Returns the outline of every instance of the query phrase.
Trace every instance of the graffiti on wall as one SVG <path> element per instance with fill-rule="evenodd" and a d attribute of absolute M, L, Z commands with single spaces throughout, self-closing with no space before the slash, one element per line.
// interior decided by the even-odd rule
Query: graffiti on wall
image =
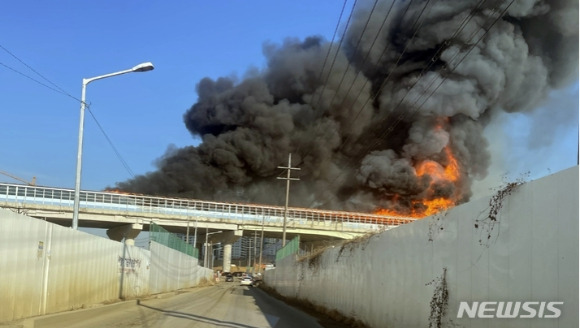
<path fill-rule="evenodd" d="M 124 257 L 118 256 L 119 272 L 119 273 L 123 272 L 127 274 L 134 273 L 138 272 L 136 271 L 141 268 L 141 260 L 128 257 Z"/>

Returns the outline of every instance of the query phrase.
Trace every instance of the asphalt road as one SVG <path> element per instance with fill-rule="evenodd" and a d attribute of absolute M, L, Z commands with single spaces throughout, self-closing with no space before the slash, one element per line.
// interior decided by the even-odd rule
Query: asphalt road
<path fill-rule="evenodd" d="M 66 317 L 54 328 L 61 327 L 65 323 L 67 328 L 137 327 L 149 328 L 160 327 L 219 327 L 254 328 L 262 327 L 289 328 L 299 327 L 303 328 L 322 327 L 316 319 L 296 309 L 269 295 L 259 288 L 242 286 L 237 282 L 222 282 L 214 286 L 192 288 L 170 297 L 141 300 L 138 305 L 93 317 L 89 316 L 73 323 L 66 322 Z"/>

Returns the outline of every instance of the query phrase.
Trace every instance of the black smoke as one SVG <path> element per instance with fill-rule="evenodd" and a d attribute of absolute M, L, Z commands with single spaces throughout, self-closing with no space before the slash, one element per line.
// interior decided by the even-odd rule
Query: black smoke
<path fill-rule="evenodd" d="M 268 67 L 239 82 L 229 78 L 203 79 L 197 84 L 198 101 L 183 115 L 187 129 L 203 141 L 198 145 L 169 150 L 158 162 L 158 170 L 116 184 L 124 191 L 222 201 L 236 201 L 282 205 L 286 185 L 275 178 L 285 174 L 278 166 L 286 166 L 289 152 L 300 171 L 292 171 L 301 181 L 292 183 L 291 206 L 366 211 L 389 207 L 406 213 L 415 205 L 415 200 L 452 197 L 459 203 L 469 200 L 471 182 L 486 176 L 490 161 L 487 142 L 483 135 L 484 128 L 496 111 L 527 112 L 540 105 L 550 90 L 564 86 L 578 79 L 578 1 L 564 0 L 475 1 L 440 0 L 436 1 L 387 1 L 358 3 L 342 41 L 331 43 L 318 37 L 285 40 L 281 45 L 267 44 L 264 49 Z M 423 161 L 434 161 L 444 168 L 451 163 L 445 149 L 450 149 L 462 172 L 456 181 L 440 181 L 428 175 L 417 176 L 416 169 Z"/>

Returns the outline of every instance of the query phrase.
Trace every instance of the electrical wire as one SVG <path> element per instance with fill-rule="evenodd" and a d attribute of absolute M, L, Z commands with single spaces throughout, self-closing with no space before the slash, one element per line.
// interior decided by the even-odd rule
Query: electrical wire
<path fill-rule="evenodd" d="M 332 39 L 329 46 L 322 66 L 319 75 L 318 80 L 322 80 L 322 76 L 328 62 L 328 58 L 329 58 L 333 48 L 332 44 L 333 45 L 337 35 L 348 0 L 345 0 L 342 7 L 333 35 Z M 350 22 L 351 17 L 352 17 L 357 0 L 355 0 L 350 12 L 348 20 Z M 338 47 L 334 55 L 333 66 L 337 55 L 340 50 L 340 47 Z M 296 165 L 299 166 L 310 152 L 310 150 L 307 155 L 300 157 L 301 161 Z M 341 37 L 341 39 L 344 38 L 348 25 L 348 22 Z M 326 78 L 327 81 L 332 69 L 332 65 Z M 318 103 L 320 103 L 321 97 L 323 90 L 318 98 Z M 285 170 L 279 173 L 278 177 L 281 177 Z"/>
<path fill-rule="evenodd" d="M 30 77 L 19 72 L 3 64 L 3 66 L 7 67 L 16 72 L 23 75 L 23 76 L 27 77 L 40 84 L 47 87 L 52 90 L 58 92 L 74 99 L 78 101 L 81 101 L 57 85 L 26 63 L 6 48 L 0 44 L 0 48 L 2 49 L 29 69 L 36 74 L 56 88 L 56 90 L 43 84 L 38 81 L 35 80 Z"/>
<path fill-rule="evenodd" d="M 86 107 L 92 117 L 100 130 L 102 132 L 110 146 L 113 150 L 115 154 L 127 171 L 131 176 L 132 177 L 134 177 L 134 174 L 127 162 L 124 160 L 120 153 L 115 146 L 112 141 L 99 122 L 92 111 L 91 111 L 89 107 Z"/>
<path fill-rule="evenodd" d="M 381 25 L 376 34 L 370 47 L 365 57 L 362 62 L 361 66 L 364 66 L 367 62 L 371 52 L 375 45 L 391 13 L 395 3 L 395 1 L 392 1 L 388 11 L 383 20 Z M 365 79 L 364 83 L 359 90 L 356 97 L 354 98 L 353 107 L 356 102 L 368 84 L 370 79 Z M 387 44 L 382 51 L 378 61 L 380 63 L 384 55 L 389 48 L 390 44 Z M 353 82 L 347 91 L 346 95 L 350 94 L 351 89 L 354 85 L 354 83 L 361 73 L 361 71 L 359 70 Z M 362 111 L 362 107 L 357 113 L 353 119 L 353 121 L 356 121 Z M 345 96 L 339 107 L 341 107 L 344 105 L 344 101 L 348 98 Z"/>
<path fill-rule="evenodd" d="M 409 94 L 415 87 L 424 75 L 434 64 L 441 53 L 450 41 L 456 38 L 459 33 L 466 27 L 468 22 L 473 18 L 475 12 L 486 0 L 481 0 L 478 4 L 478 6 L 471 11 L 469 16 L 467 16 L 450 39 L 443 43 L 433 57 L 429 60 L 429 64 L 418 74 L 416 79 L 407 89 L 404 95 L 391 112 L 396 113 L 398 109 Z M 420 106 L 415 106 L 422 96 L 418 96 L 414 104 L 410 107 L 415 109 L 408 112 L 402 112 L 396 117 L 394 123 L 390 124 L 377 135 L 374 142 L 368 145 L 364 149 L 369 150 L 373 149 L 379 145 L 381 140 L 387 137 L 395 128 L 395 127 L 407 117 L 417 112 L 434 93 L 432 91 Z M 436 77 L 435 75 L 425 90 L 429 90 L 435 81 Z M 382 119 L 379 123 L 383 122 L 390 121 L 391 117 L 389 114 L 386 118 Z M 475 30 L 468 39 L 472 40 L 475 35 L 480 30 Z M 460 52 L 457 52 L 449 61 L 449 63 L 453 62 Z M 481 39 L 471 45 L 471 49 L 481 41 Z M 448 70 L 448 65 L 441 70 L 441 72 Z M 449 77 L 445 77 L 437 88 L 445 81 Z M 460 63 L 469 54 L 470 50 L 461 60 Z M 457 65 L 449 72 L 452 73 L 457 66 Z M 492 25 L 487 29 L 491 28 Z"/>
<path fill-rule="evenodd" d="M 16 69 L 5 64 L 0 61 L 0 65 L 37 83 L 51 90 L 69 97 L 81 103 L 83 101 L 73 96 L 62 88 L 47 78 L 22 60 L 13 53 L 9 51 L 6 47 L 0 45 L 1 50 L 2 49 L 25 66 L 30 70 L 47 82 L 52 85 L 52 87 L 26 74 L 21 72 Z M 88 110 L 91 116 L 95 122 L 109 144 L 113 150 L 115 154 L 123 166 L 132 177 L 134 177 L 134 173 L 129 166 L 115 146 L 112 141 L 99 122 L 94 114 L 91 110 L 89 104 L 85 103 L 85 109 Z"/>
<path fill-rule="evenodd" d="M 358 50 L 361 43 L 363 37 L 367 29 L 372 16 L 377 6 L 378 0 L 375 1 L 366 21 L 364 27 L 361 32 L 356 45 L 353 51 L 356 54 Z M 341 87 L 349 70 L 350 65 L 347 65 L 342 76 L 340 81 L 336 89 L 338 91 Z M 344 96 L 341 105 L 342 105 L 347 97 L 358 76 L 359 70 L 355 77 L 351 86 Z M 336 91 L 333 96 L 329 102 L 329 104 L 332 104 L 338 93 Z M 367 55 L 371 53 L 372 46 L 367 53 Z M 380 28 L 375 38 L 376 39 L 380 33 Z M 394 0 L 391 5 L 391 7 L 394 3 Z M 373 44 L 374 46 L 374 41 Z"/>
<path fill-rule="evenodd" d="M 380 28 L 378 29 L 376 34 L 370 47 L 362 63 L 363 65 L 368 59 L 369 55 L 373 48 L 386 23 L 394 5 L 395 1 L 392 1 L 386 16 L 384 18 Z M 374 4 L 370 12 L 364 28 L 362 32 L 359 37 L 357 44 L 356 49 L 358 49 L 363 36 L 370 21 L 372 15 L 375 10 L 378 0 L 375 0 Z M 360 74 L 360 69 L 353 80 L 353 82 L 348 89 L 339 107 L 342 107 L 343 104 Z M 300 162 L 296 165 L 298 166 L 303 163 L 306 158 L 311 154 L 312 150 L 308 150 L 305 154 L 300 157 Z M 366 80 L 356 97 L 353 106 L 356 101 L 366 86 L 369 80 Z M 337 90 L 340 88 L 348 71 L 348 66 L 343 74 L 341 81 Z M 356 1 L 350 13 L 349 22 L 350 18 L 354 12 Z M 355 122 L 359 115 L 362 110 L 362 107 L 355 117 L 354 120 Z M 321 69 L 320 77 L 322 76 L 322 72 L 326 64 L 326 58 L 324 63 L 322 71 Z M 336 92 L 331 99 L 330 103 L 332 103 L 337 94 Z M 317 107 L 320 103 L 320 99 L 322 95 L 321 91 L 319 98 Z M 344 38 L 346 33 L 346 27 L 345 29 L 345 33 L 343 33 L 342 38 Z M 381 59 L 385 51 L 384 49 L 382 54 L 379 60 Z M 329 53 L 333 46 L 329 46 Z M 340 49 L 340 45 L 337 49 L 337 54 Z M 330 74 L 330 70 L 326 81 L 328 83 L 328 77 Z M 340 22 L 340 17 L 337 25 L 338 26 Z M 335 60 L 337 55 L 335 54 Z M 323 92 L 325 87 L 323 86 Z M 334 36 L 333 41 L 334 43 Z"/>
<path fill-rule="evenodd" d="M 357 0 L 355 0 L 352 7 L 344 31 L 335 52 L 330 68 L 323 84 L 323 87 L 320 93 L 318 98 L 317 105 L 313 107 L 318 108 L 319 106 L 327 84 L 331 74 L 342 45 L 346 31 L 347 31 L 351 21 L 353 13 L 354 13 L 357 2 Z M 330 48 L 332 48 L 332 44 L 331 43 Z"/>
<path fill-rule="evenodd" d="M 457 37 L 463 30 L 474 15 L 475 11 L 487 0 L 481 0 L 478 4 L 462 22 L 451 38 L 443 43 L 429 61 L 429 64 L 423 68 L 421 72 L 416 76 L 415 80 L 407 89 L 404 95 L 396 105 L 391 113 L 396 113 L 398 108 L 400 107 L 407 96 L 415 87 L 427 71 L 429 71 L 436 61 L 436 60 L 449 43 Z M 380 142 L 379 140 L 387 137 L 402 120 L 410 115 L 409 113 L 402 113 L 395 118 L 395 122 L 389 125 L 379 133 L 375 139 L 374 143 L 367 145 L 366 150 L 374 149 L 374 147 L 378 146 Z M 391 116 L 390 114 L 388 115 L 377 123 L 390 122 L 391 120 Z M 434 77 L 426 89 L 430 88 L 434 82 L 435 77 Z M 419 108 L 412 106 L 411 107 L 416 109 L 410 112 L 413 115 Z M 476 33 L 480 30 L 475 30 L 473 34 L 468 39 L 472 39 L 475 33 Z M 380 93 L 376 93 L 372 100 L 374 101 Z M 386 81 L 381 84 L 380 89 L 384 88 Z M 459 52 L 449 61 L 452 62 Z"/>
<path fill-rule="evenodd" d="M 54 88 L 30 76 L 19 71 L 14 68 L 7 65 L 1 62 L 0 61 L 0 65 L 24 77 L 29 79 L 38 84 L 58 93 L 66 95 L 80 102 L 80 99 L 74 97 L 56 88 Z"/>
<path fill-rule="evenodd" d="M 422 24 L 422 21 L 417 27 L 417 24 L 420 20 L 426 8 L 431 0 L 428 0 L 423 8 L 421 12 L 417 17 L 413 25 L 414 32 L 411 38 L 407 41 L 404 49 L 397 60 L 397 61 L 383 82 L 379 90 L 383 88 L 392 73 L 397 67 L 408 46 L 415 37 L 419 29 Z M 360 108 L 355 117 L 358 118 L 363 109 L 364 109 L 372 98 L 373 101 L 376 97 L 368 97 L 364 104 Z M 406 15 L 414 0 L 411 0 L 407 6 L 402 14 L 402 18 Z M 336 149 L 339 150 L 344 147 L 348 138 L 344 138 L 338 148 Z M 332 186 L 343 173 L 341 173 L 335 177 L 330 184 Z M 388 49 L 387 45 L 383 50 L 383 51 L 379 60 L 380 61 Z M 385 18 L 381 27 L 383 27 L 388 17 Z M 362 33 L 359 37 L 359 43 L 363 36 Z M 377 30 L 377 35 L 381 33 L 381 30 Z M 370 19 L 371 13 L 367 21 L 367 24 Z M 392 6 L 391 6 L 388 13 L 390 13 Z M 378 91 L 376 95 L 380 94 Z M 307 157 L 304 155 L 303 159 Z M 374 38 L 378 38 L 378 35 Z M 370 51 L 373 49 L 369 49 L 369 53 Z"/>
<path fill-rule="evenodd" d="M 331 45 L 334 44 L 334 41 L 336 37 L 344 11 L 345 8 L 348 1 L 349 0 L 345 0 L 342 7 L 341 12 L 338 19 L 332 39 L 330 43 Z M 329 46 L 326 56 L 319 74 L 319 80 L 322 80 L 322 76 L 325 66 L 326 68 L 327 61 L 331 52 L 333 46 Z M 351 13 L 352 15 L 352 10 Z"/>
<path fill-rule="evenodd" d="M 460 59 L 458 63 L 454 65 L 448 73 L 453 73 L 454 71 L 480 42 L 494 25 L 504 16 L 507 11 L 511 6 L 515 0 L 512 0 L 506 7 L 487 28 L 484 29 L 485 32 L 480 36 L 476 42 L 472 43 L 468 51 L 464 53 L 464 56 Z M 445 76 L 436 87 L 429 94 L 420 105 L 414 108 L 410 113 L 412 114 L 419 110 L 433 95 L 446 80 L 447 80 L 448 76 Z M 402 113 L 397 119 L 393 125 L 384 130 L 381 134 L 382 137 L 386 137 L 389 133 L 393 131 L 397 124 L 399 124 L 403 120 L 406 113 Z M 466 18 L 464 20 L 454 35 L 456 37 L 460 32 L 467 25 Z M 333 180 L 329 185 L 330 186 L 334 185 L 340 176 L 344 175 L 344 171 L 340 172 L 342 173 L 337 174 Z M 409 93 L 412 88 L 416 85 L 419 79 L 416 79 L 412 87 L 407 89 L 405 96 Z M 447 44 L 443 44 L 439 50 L 433 58 L 439 55 L 443 48 Z M 476 9 L 475 9 L 470 12 L 469 21 L 472 17 Z M 450 62 L 460 53 L 458 51 L 452 58 Z M 421 77 L 428 68 L 427 67 L 422 70 Z M 477 8 L 486 0 L 481 0 Z M 403 102 L 404 96 L 397 106 L 397 107 Z M 471 38 L 480 30 L 478 30 L 472 34 Z M 432 60 L 430 65 L 427 66 L 431 67 L 434 61 Z M 383 88 L 385 83 L 384 82 L 379 90 Z M 351 159 L 350 162 L 353 163 L 355 159 Z M 374 146 L 376 146 L 378 141 L 375 141 Z M 380 93 L 378 91 L 374 98 Z M 371 146 L 366 148 L 370 150 Z M 415 36 L 417 31 L 416 30 L 414 34 Z M 449 64 L 445 69 L 448 69 Z M 420 98 L 417 98 L 416 103 Z M 399 59 L 402 57 L 399 55 Z M 407 41 L 407 46 L 409 43 Z"/>

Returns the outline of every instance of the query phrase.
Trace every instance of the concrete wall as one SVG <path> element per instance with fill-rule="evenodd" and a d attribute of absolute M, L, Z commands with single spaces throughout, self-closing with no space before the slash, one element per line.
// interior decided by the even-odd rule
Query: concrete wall
<path fill-rule="evenodd" d="M 128 298 L 169 291 L 197 285 L 202 278 L 211 279 L 213 271 L 197 266 L 197 260 L 179 252 L 153 242 L 150 251 L 92 235 L 22 215 L 0 208 L 0 322 L 68 310 L 121 298 Z"/>
<path fill-rule="evenodd" d="M 579 238 L 578 167 L 518 186 L 500 202 L 488 198 L 477 200 L 457 207 L 444 214 L 437 215 L 381 233 L 367 239 L 328 249 L 318 256 L 299 261 L 292 255 L 277 263 L 276 269 L 265 272 L 264 281 L 284 296 L 303 299 L 360 320 L 373 327 L 578 327 Z M 457 318 L 460 301 L 564 301 L 560 319 L 533 318 L 497 319 Z M 493 209 L 499 209 L 494 220 Z"/>

